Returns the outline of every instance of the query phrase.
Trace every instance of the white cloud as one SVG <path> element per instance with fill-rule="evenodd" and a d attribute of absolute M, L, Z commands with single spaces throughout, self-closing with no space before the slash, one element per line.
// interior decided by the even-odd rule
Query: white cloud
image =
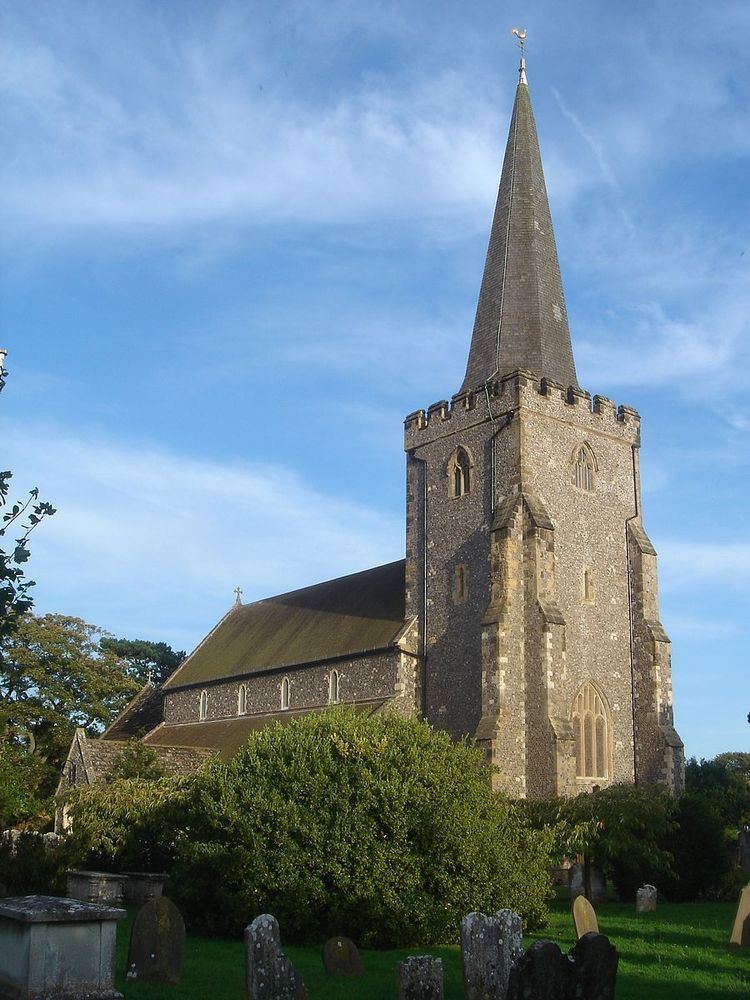
<path fill-rule="evenodd" d="M 703 583 L 712 583 L 714 598 L 717 591 L 735 591 L 740 587 L 744 593 L 750 580 L 750 542 L 719 543 L 701 542 L 688 542 L 673 540 L 660 543 L 659 549 L 660 569 L 666 587 L 696 587 Z"/>
<path fill-rule="evenodd" d="M 34 595 L 38 609 L 77 614 L 118 633 L 170 641 L 175 646 L 194 644 L 231 604 L 233 587 L 242 585 L 245 600 L 252 600 L 369 567 L 403 555 L 402 522 L 371 508 L 321 493 L 287 468 L 254 463 L 202 461 L 160 449 L 68 436 L 62 428 L 8 427 L 3 434 L 4 460 L 13 469 L 16 486 L 38 484 L 45 498 L 53 501 L 59 512 L 34 535 L 30 574 L 39 582 Z"/>

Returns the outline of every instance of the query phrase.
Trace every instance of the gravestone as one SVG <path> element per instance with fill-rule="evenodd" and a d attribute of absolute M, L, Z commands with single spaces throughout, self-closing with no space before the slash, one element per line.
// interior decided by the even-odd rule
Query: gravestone
<path fill-rule="evenodd" d="M 526 952 L 516 959 L 511 972 L 507 996 L 508 1000 L 566 1000 L 573 995 L 569 990 L 569 962 L 555 942 L 541 940 L 533 943 Z"/>
<path fill-rule="evenodd" d="M 178 984 L 180 980 L 185 948 L 185 925 L 181 913 L 172 901 L 165 896 L 153 898 L 144 904 L 138 912 L 134 921 L 131 934 L 126 976 L 127 980 L 135 980 L 173 986 Z"/>
<path fill-rule="evenodd" d="M 271 914 L 262 914 L 254 919 L 245 930 L 246 974 L 246 1000 L 307 1000 L 307 991 L 301 977 L 291 962 L 281 951 L 280 932 L 277 920 Z"/>
<path fill-rule="evenodd" d="M 738 845 L 738 862 L 745 872 L 750 873 L 750 827 L 745 827 L 739 832 Z"/>
<path fill-rule="evenodd" d="M 742 948 L 750 948 L 750 883 L 741 892 L 737 910 L 730 939 L 730 949 L 735 950 Z"/>
<path fill-rule="evenodd" d="M 468 1000 L 505 1000 L 511 968 L 515 960 L 523 953 L 522 940 L 522 921 L 518 914 L 506 908 L 491 917 L 475 911 L 461 920 L 461 946 L 465 993 Z"/>
<path fill-rule="evenodd" d="M 640 914 L 655 911 L 657 906 L 657 890 L 653 885 L 646 884 L 637 890 L 636 899 L 636 913 Z"/>
<path fill-rule="evenodd" d="M 576 934 L 579 939 L 585 934 L 590 932 L 599 933 L 598 921 L 593 907 L 589 901 L 585 896 L 579 896 L 573 901 L 572 913 Z"/>
<path fill-rule="evenodd" d="M 443 1000 L 443 968 L 441 959 L 430 956 L 413 956 L 398 964 L 399 978 L 399 1000 Z"/>
<path fill-rule="evenodd" d="M 358 976 L 364 974 L 364 968 L 357 947 L 351 939 L 339 936 L 331 938 L 323 945 L 322 960 L 326 972 L 331 975 Z"/>
<path fill-rule="evenodd" d="M 598 933 L 585 933 L 569 952 L 569 973 L 571 981 L 570 996 L 585 998 L 585 1000 L 614 1000 L 619 954 L 606 936 Z"/>
<path fill-rule="evenodd" d="M 579 862 L 570 867 L 568 874 L 568 882 L 570 898 L 574 899 L 581 895 L 586 895 L 585 876 L 585 866 Z M 603 902 L 605 894 L 605 881 L 602 872 L 593 865 L 589 865 L 590 892 L 589 897 L 592 903 Z"/>

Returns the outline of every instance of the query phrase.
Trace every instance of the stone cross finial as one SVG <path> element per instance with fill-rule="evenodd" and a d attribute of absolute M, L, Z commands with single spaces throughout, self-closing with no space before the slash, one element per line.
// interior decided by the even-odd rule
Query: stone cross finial
<path fill-rule="evenodd" d="M 241 599 L 243 592 L 241 587 L 237 586 L 234 591 L 235 597 L 235 605 L 241 605 L 242 602 Z"/>

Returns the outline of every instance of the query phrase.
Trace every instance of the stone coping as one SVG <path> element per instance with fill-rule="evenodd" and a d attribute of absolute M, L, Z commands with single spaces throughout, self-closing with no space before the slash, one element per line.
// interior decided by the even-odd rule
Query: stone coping
<path fill-rule="evenodd" d="M 144 880 L 166 881 L 168 877 L 168 873 L 139 872 L 135 871 L 122 872 L 120 878 L 132 878 Z"/>
<path fill-rule="evenodd" d="M 123 875 L 114 873 L 97 871 L 83 870 L 69 870 L 66 875 L 73 876 L 78 876 L 88 878 L 94 878 L 107 881 L 122 881 Z"/>
<path fill-rule="evenodd" d="M 126 917 L 126 910 L 115 907 L 90 903 L 68 898 L 38 895 L 0 899 L 0 919 L 10 919 L 25 923 L 82 922 L 118 920 Z"/>

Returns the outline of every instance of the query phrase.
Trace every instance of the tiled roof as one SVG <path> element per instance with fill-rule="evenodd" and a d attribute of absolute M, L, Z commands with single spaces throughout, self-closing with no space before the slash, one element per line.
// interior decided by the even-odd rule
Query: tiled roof
<path fill-rule="evenodd" d="M 276 722 L 285 725 L 297 718 L 326 710 L 324 708 L 289 710 L 203 722 L 159 726 L 145 737 L 143 743 L 156 750 L 194 747 L 207 748 L 218 753 L 225 759 L 229 759 L 245 744 L 252 733 Z M 355 711 L 363 713 L 376 713 L 388 700 L 378 700 L 355 705 Z"/>
<path fill-rule="evenodd" d="M 304 664 L 386 648 L 392 645 L 403 628 L 405 603 L 404 560 L 250 604 L 235 606 L 167 681 L 163 687 L 167 690 L 214 680 L 254 673 L 273 668 Z"/>
<path fill-rule="evenodd" d="M 466 373 L 462 390 L 471 390 L 488 380 L 522 368 L 566 386 L 577 386 L 577 382 L 557 253 L 535 124 L 525 74 L 518 85 L 476 315 Z"/>
<path fill-rule="evenodd" d="M 163 697 L 161 690 L 149 682 L 140 690 L 103 735 L 103 739 L 108 740 L 128 739 L 141 736 L 162 721 L 163 713 L 162 705 Z"/>

